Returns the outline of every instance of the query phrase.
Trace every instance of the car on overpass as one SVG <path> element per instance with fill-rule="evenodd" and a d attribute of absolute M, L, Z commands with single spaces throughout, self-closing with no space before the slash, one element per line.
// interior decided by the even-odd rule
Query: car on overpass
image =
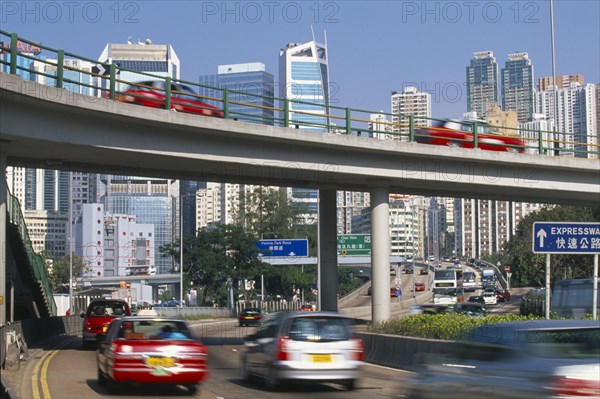
<path fill-rule="evenodd" d="M 503 135 L 493 131 L 491 126 L 483 121 L 461 120 L 451 120 L 447 121 L 434 121 L 432 126 L 428 127 L 421 127 L 415 130 L 415 140 L 419 143 L 465 148 L 474 148 L 474 125 L 477 124 L 477 136 L 478 148 L 483 150 L 524 153 L 526 149 L 526 143 L 520 137 Z"/>
<path fill-rule="evenodd" d="M 166 89 L 164 80 L 153 80 L 151 81 L 144 81 L 128 85 L 124 90 L 116 94 L 115 100 L 122 102 L 145 106 L 148 107 L 165 109 L 166 105 Z M 201 101 L 201 97 L 197 94 L 188 86 L 178 83 L 171 83 L 170 92 L 171 110 L 187 113 L 223 118 L 224 114 L 222 110 L 216 107 Z"/>

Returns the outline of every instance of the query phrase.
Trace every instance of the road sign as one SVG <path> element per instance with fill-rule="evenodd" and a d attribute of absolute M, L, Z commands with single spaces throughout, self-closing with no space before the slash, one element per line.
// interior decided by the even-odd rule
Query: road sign
<path fill-rule="evenodd" d="M 558 254 L 600 254 L 600 223 L 553 222 L 535 222 L 533 226 L 533 247 L 532 251 L 535 253 Z"/>
<path fill-rule="evenodd" d="M 263 253 L 259 254 L 260 257 L 308 257 L 308 239 L 273 239 L 271 240 L 260 240 L 256 245 Z"/>
<path fill-rule="evenodd" d="M 352 234 L 348 235 L 337 235 L 337 247 L 339 255 L 371 255 L 371 236 L 368 234 Z"/>
<path fill-rule="evenodd" d="M 94 66 L 92 66 L 92 73 L 99 75 L 106 76 L 108 76 L 110 73 L 110 69 L 103 64 L 99 63 Z"/>

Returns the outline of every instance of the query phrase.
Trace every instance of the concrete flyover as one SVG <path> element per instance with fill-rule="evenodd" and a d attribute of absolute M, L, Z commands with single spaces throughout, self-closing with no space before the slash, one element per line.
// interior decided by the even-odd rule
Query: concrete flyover
<path fill-rule="evenodd" d="M 146 108 L 83 95 L 42 85 L 7 74 L 0 74 L 0 129 L 2 150 L 8 165 L 195 180 L 360 191 L 369 191 L 374 187 L 383 187 L 391 193 L 410 194 L 585 205 L 597 205 L 600 200 L 600 161 L 593 160 L 460 149 L 405 142 L 393 142 L 353 136 L 306 131 L 219 119 Z"/>

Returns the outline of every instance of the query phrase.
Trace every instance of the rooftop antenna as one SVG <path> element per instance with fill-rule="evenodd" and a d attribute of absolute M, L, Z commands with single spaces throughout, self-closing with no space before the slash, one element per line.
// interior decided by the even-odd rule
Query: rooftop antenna
<path fill-rule="evenodd" d="M 311 24 L 311 32 L 313 40 L 313 41 L 317 42 L 316 41 L 314 33 L 313 27 Z"/>

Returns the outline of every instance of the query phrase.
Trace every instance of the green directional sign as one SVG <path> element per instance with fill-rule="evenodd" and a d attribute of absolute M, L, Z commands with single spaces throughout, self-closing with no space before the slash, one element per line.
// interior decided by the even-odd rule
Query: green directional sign
<path fill-rule="evenodd" d="M 351 234 L 347 235 L 337 235 L 337 249 L 339 255 L 371 255 L 371 236 L 368 234 Z"/>

